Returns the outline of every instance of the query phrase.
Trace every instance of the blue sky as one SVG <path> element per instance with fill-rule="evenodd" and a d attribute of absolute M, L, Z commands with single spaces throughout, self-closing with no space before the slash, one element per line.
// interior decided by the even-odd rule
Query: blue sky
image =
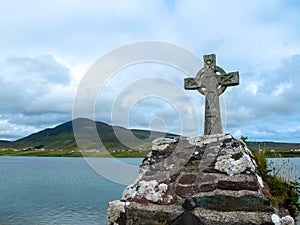
<path fill-rule="evenodd" d="M 222 98 L 224 130 L 236 136 L 245 135 L 252 140 L 262 140 L 300 142 L 300 93 L 299 89 L 300 77 L 300 3 L 295 0 L 262 1 L 216 0 L 207 1 L 191 0 L 153 0 L 149 1 L 129 0 L 96 1 L 66 0 L 39 1 L 35 0 L 0 1 L 0 31 L 1 35 L 0 48 L 0 139 L 14 140 L 45 128 L 54 126 L 72 119 L 72 109 L 75 94 L 81 79 L 87 70 L 97 59 L 113 49 L 134 42 L 152 40 L 163 41 L 181 46 L 201 57 L 205 54 L 215 53 L 217 57 L 217 64 L 227 71 L 240 71 L 240 85 L 227 89 Z M 162 77 L 175 83 L 183 88 L 183 80 L 187 75 L 173 68 L 153 63 L 132 66 L 119 72 L 106 87 L 107 92 L 100 96 L 97 106 L 96 119 L 113 124 L 110 109 L 113 101 L 130 83 L 146 77 Z M 142 100 L 132 108 L 127 123 L 120 121 L 120 125 L 138 128 L 149 128 L 149 122 L 158 118 L 164 122 L 166 131 L 180 133 L 178 113 L 172 105 L 153 97 Z M 200 119 L 199 130 L 203 131 L 203 114 L 204 98 L 198 93 L 189 91 L 188 95 L 195 106 Z M 187 100 L 183 99 L 182 104 Z"/>

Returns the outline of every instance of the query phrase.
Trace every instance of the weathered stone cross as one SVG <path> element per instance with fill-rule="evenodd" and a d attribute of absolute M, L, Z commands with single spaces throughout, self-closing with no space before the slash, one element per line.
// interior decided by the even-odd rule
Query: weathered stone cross
<path fill-rule="evenodd" d="M 226 74 L 224 70 L 216 65 L 216 56 L 213 54 L 210 55 L 204 55 L 204 66 L 197 74 L 195 78 L 185 78 L 185 89 L 190 90 L 198 90 L 201 94 L 205 95 L 205 116 L 204 135 L 218 134 L 222 133 L 222 127 L 220 109 L 219 100 L 219 96 L 226 90 L 227 86 L 234 86 L 239 84 L 239 72 L 233 72 Z"/>

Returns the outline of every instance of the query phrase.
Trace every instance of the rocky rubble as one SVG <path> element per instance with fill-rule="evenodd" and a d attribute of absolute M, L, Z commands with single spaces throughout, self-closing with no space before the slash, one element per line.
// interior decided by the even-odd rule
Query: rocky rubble
<path fill-rule="evenodd" d="M 266 188 L 256 169 L 256 164 L 250 151 L 243 142 L 228 135 L 213 135 L 191 138 L 177 137 L 161 138 L 154 140 L 152 150 L 143 161 L 140 167 L 140 173 L 136 181 L 125 189 L 121 201 L 112 202 L 109 206 L 109 224 L 173 224 L 213 224 L 226 225 L 233 224 L 237 225 L 252 224 L 274 224 L 274 210 L 269 201 L 265 196 L 263 192 Z M 279 219 L 280 224 L 286 224 Z"/>

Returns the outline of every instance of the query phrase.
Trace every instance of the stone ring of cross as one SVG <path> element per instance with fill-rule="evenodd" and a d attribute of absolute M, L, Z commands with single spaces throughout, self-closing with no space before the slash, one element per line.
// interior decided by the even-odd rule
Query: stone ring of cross
<path fill-rule="evenodd" d="M 208 62 L 204 61 L 206 65 L 210 65 L 207 67 L 203 67 L 197 74 L 195 79 L 197 80 L 201 87 L 197 89 L 201 94 L 206 95 L 207 91 L 207 89 L 205 83 L 207 71 L 210 68 L 210 66 L 213 71 L 215 75 L 211 78 L 216 80 L 212 83 L 216 83 L 217 89 L 217 94 L 220 95 L 226 90 L 227 86 L 221 85 L 220 82 L 220 77 L 221 77 L 227 74 L 226 73 L 222 68 L 215 65 L 207 64 L 211 62 L 210 61 L 209 59 Z"/>
<path fill-rule="evenodd" d="M 220 67 L 216 65 L 216 57 L 214 53 L 210 55 L 204 55 L 204 66 L 197 74 L 195 78 L 185 78 L 185 89 L 193 90 L 194 89 L 198 90 L 201 94 L 206 95 L 209 93 L 215 92 L 215 94 L 220 95 L 226 90 L 227 86 L 234 86 L 239 84 L 239 76 L 238 72 L 233 72 L 227 73 Z"/>

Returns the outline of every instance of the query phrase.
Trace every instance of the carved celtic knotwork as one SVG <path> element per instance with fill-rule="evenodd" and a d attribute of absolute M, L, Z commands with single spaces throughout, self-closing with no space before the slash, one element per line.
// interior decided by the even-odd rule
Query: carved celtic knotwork
<path fill-rule="evenodd" d="M 205 135 L 222 133 L 222 129 L 220 111 L 219 100 L 219 96 L 225 91 L 228 86 L 234 86 L 239 84 L 239 72 L 232 72 L 227 74 L 221 67 L 216 66 L 216 56 L 213 54 L 209 55 L 204 55 L 204 67 L 197 73 L 195 78 L 186 78 L 184 87 L 188 90 L 198 90 L 201 94 L 205 95 L 205 124 L 204 133 Z"/>

